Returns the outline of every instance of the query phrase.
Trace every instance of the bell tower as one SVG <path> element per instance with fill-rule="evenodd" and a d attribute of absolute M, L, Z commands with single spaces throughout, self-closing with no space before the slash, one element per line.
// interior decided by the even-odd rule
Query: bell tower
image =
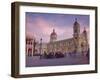
<path fill-rule="evenodd" d="M 77 20 L 77 18 L 75 18 L 75 21 L 73 25 L 73 32 L 74 44 L 74 50 L 75 52 L 79 52 L 79 49 L 80 45 L 79 47 L 80 35 L 80 25 Z"/>
<path fill-rule="evenodd" d="M 75 18 L 75 21 L 73 27 L 73 36 L 74 38 L 78 38 L 80 34 L 80 25 L 77 21 L 77 18 Z"/>

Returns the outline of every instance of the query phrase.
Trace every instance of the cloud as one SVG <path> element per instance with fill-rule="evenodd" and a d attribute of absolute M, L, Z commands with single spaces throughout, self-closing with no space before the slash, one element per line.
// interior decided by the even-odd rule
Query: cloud
<path fill-rule="evenodd" d="M 54 25 L 53 23 L 47 21 L 40 17 L 36 18 L 35 21 L 31 22 L 30 23 L 30 19 L 29 22 L 27 19 L 26 27 L 26 31 L 32 33 L 30 34 L 34 34 L 37 38 L 46 36 L 45 39 L 46 37 L 48 41 L 50 35 L 54 28 L 55 30 L 56 31 L 58 35 L 60 35 L 64 34 L 64 33 L 66 30 L 57 26 L 58 25 Z"/>
<path fill-rule="evenodd" d="M 36 37 L 36 38 L 39 42 L 40 38 L 43 38 L 44 43 L 45 42 L 49 42 L 50 38 L 50 35 L 53 30 L 54 29 L 55 29 L 55 33 L 56 32 L 58 36 L 57 35 L 59 41 L 60 40 L 65 39 L 73 37 L 73 24 L 72 22 L 72 26 L 65 25 L 63 26 L 59 26 L 55 24 L 54 23 L 56 22 L 52 22 L 48 21 L 45 19 L 41 17 L 37 17 L 37 19 L 36 17 L 33 21 L 32 18 L 26 18 L 26 32 L 31 35 Z M 81 27 L 80 31 L 81 29 L 81 33 L 84 29 L 84 27 Z M 89 33 L 89 29 L 87 26 L 86 28 L 88 31 Z"/>

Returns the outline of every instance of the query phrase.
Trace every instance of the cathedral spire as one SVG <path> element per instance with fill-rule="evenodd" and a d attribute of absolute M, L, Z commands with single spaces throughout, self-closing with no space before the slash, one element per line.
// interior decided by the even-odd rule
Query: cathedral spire
<path fill-rule="evenodd" d="M 55 32 L 55 29 L 53 29 L 53 32 Z"/>
<path fill-rule="evenodd" d="M 75 18 L 75 22 L 77 22 L 77 18 Z"/>
<path fill-rule="evenodd" d="M 75 25 L 80 25 L 77 20 L 77 18 L 75 18 L 74 26 Z"/>
<path fill-rule="evenodd" d="M 85 26 L 83 32 L 83 33 L 87 33 L 86 28 Z"/>
<path fill-rule="evenodd" d="M 84 31 L 86 31 L 86 27 L 84 27 Z"/>

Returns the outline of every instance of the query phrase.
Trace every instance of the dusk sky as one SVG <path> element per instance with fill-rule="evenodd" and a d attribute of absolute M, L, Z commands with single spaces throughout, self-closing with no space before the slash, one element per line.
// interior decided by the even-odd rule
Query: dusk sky
<path fill-rule="evenodd" d="M 77 18 L 77 22 L 78 21 L 80 25 L 80 28 L 81 34 L 84 29 L 84 26 L 88 32 L 89 34 L 89 15 L 83 15 L 67 14 L 60 14 L 56 13 L 58 14 L 48 13 L 38 13 L 26 12 L 26 35 L 34 36 L 35 37 L 37 41 L 39 41 L 41 37 L 43 40 L 43 42 L 49 42 L 50 38 L 50 34 L 52 33 L 53 29 L 55 29 L 55 31 L 57 34 L 57 40 L 61 40 L 69 38 L 72 38 L 73 36 L 73 23 L 75 22 L 75 18 Z"/>

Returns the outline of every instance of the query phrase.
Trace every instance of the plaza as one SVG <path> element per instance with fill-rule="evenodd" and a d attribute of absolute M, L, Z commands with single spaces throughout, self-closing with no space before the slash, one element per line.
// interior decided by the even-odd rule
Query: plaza
<path fill-rule="evenodd" d="M 29 56 L 31 57 L 27 56 L 26 57 L 26 67 L 34 67 L 47 66 L 55 66 L 68 65 L 83 65 L 81 64 L 85 65 L 83 64 L 89 64 L 89 58 L 87 56 L 81 55 L 67 55 L 67 56 L 60 58 L 55 58 L 49 59 L 51 58 L 48 59 L 44 58 L 40 58 L 40 56 Z"/>

